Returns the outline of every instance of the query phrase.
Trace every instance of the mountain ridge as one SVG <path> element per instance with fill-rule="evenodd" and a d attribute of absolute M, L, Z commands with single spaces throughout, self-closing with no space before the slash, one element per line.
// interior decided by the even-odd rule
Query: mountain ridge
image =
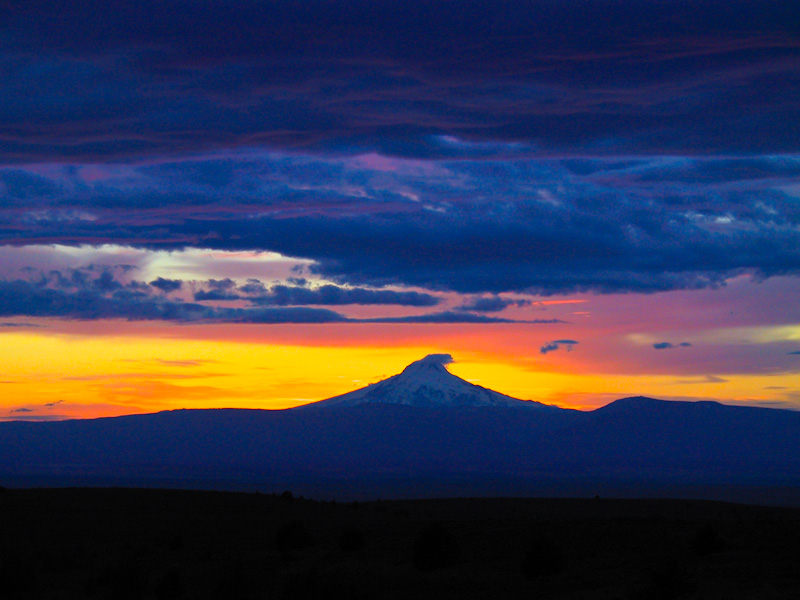
<path fill-rule="evenodd" d="M 150 486 L 169 478 L 181 487 L 288 487 L 292 481 L 314 482 L 318 489 L 340 482 L 360 482 L 371 489 L 403 490 L 404 496 L 413 496 L 416 482 L 426 480 L 426 495 L 438 486 L 451 495 L 491 494 L 491 489 L 548 490 L 587 493 L 605 482 L 625 482 L 626 489 L 674 489 L 674 485 L 782 486 L 797 490 L 800 504 L 800 458 L 796 450 L 800 432 L 800 412 L 702 402 L 665 401 L 641 396 L 620 399 L 594 411 L 577 411 L 511 398 L 464 381 L 446 371 L 449 355 L 436 355 L 411 364 L 401 373 L 360 390 L 317 403 L 283 410 L 243 409 L 179 409 L 141 415 L 51 422 L 0 422 L 0 485 L 10 479 L 86 486 L 98 481 L 127 482 Z M 420 392 L 406 403 L 396 394 Z"/>

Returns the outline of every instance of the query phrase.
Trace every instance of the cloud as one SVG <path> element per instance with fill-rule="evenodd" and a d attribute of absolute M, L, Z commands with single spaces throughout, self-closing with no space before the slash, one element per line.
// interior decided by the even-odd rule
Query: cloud
<path fill-rule="evenodd" d="M 683 342 L 678 344 L 673 344 L 669 342 L 661 342 L 653 344 L 653 348 L 657 350 L 672 349 L 682 347 L 691 347 L 691 344 L 687 342 Z"/>
<path fill-rule="evenodd" d="M 233 301 L 242 299 L 242 296 L 235 293 L 216 289 L 208 290 L 204 290 L 196 290 L 193 295 L 195 301 Z"/>
<path fill-rule="evenodd" d="M 428 294 L 410 291 L 372 290 L 360 288 L 344 288 L 332 285 L 325 285 L 315 288 L 279 285 L 271 286 L 268 294 L 250 297 L 249 300 L 255 304 L 283 306 L 290 305 L 346 305 L 350 304 L 369 305 L 395 304 L 399 305 L 425 307 L 438 305 L 441 300 Z"/>
<path fill-rule="evenodd" d="M 365 319 L 361 322 L 382 323 L 486 323 L 510 323 L 529 322 L 527 321 L 522 321 L 476 315 L 468 313 L 447 311 L 441 312 L 400 317 L 386 317 Z"/>
<path fill-rule="evenodd" d="M 201 289 L 194 291 L 194 300 L 199 301 L 221 301 L 244 300 L 258 306 L 340 305 L 398 305 L 424 307 L 434 306 L 440 303 L 440 299 L 429 294 L 412 291 L 374 290 L 362 288 L 346 288 L 328 284 L 312 288 L 303 286 L 290 286 L 278 284 L 267 289 L 263 283 L 257 280 L 250 279 L 246 284 L 237 287 L 235 282 L 221 286 L 212 284 L 210 290 Z"/>
<path fill-rule="evenodd" d="M 208 306 L 179 300 L 168 300 L 141 289 L 139 285 L 127 286 L 109 294 L 98 290 L 82 288 L 75 290 L 55 289 L 24 280 L 0 281 L 0 316 L 20 316 L 53 317 L 83 320 L 105 319 L 148 320 L 159 320 L 181 322 L 297 323 L 317 323 L 342 321 L 347 320 L 337 313 L 323 309 L 298 307 L 288 308 L 225 308 Z"/>
<path fill-rule="evenodd" d="M 797 2 L 730 0 L 722 11 L 688 0 L 667 3 L 605 2 L 520 3 L 509 0 L 475 0 L 468 3 L 407 1 L 399 19 L 393 2 L 300 3 L 208 2 L 187 22 L 184 0 L 101 3 L 96 6 L 45 0 L 7 4 L 0 27 L 0 68 L 7 84 L 0 108 L 0 244 L 118 245 L 167 251 L 188 248 L 274 252 L 312 262 L 307 272 L 349 289 L 399 287 L 470 294 L 642 293 L 716 287 L 745 272 L 757 278 L 800 274 L 800 157 Z M 127 284 L 105 272 L 81 281 L 78 273 L 62 286 Z M 497 313 L 504 301 L 490 297 L 466 302 L 464 310 Z M 204 287 L 197 302 L 232 300 L 232 288 Z M 168 293 L 178 292 L 157 279 L 150 286 Z M 281 294 L 267 294 L 276 307 Z"/>
<path fill-rule="evenodd" d="M 800 355 L 800 351 L 793 351 L 786 354 L 793 355 Z"/>
<path fill-rule="evenodd" d="M 162 291 L 167 294 L 181 289 L 183 282 L 179 280 L 167 279 L 159 277 L 155 280 L 150 282 L 149 285 L 158 289 Z"/>
<path fill-rule="evenodd" d="M 241 286 L 231 279 L 191 282 L 192 287 L 202 286 L 193 293 L 196 301 L 242 300 L 251 305 L 242 309 L 199 304 L 165 296 L 184 287 L 184 281 L 159 277 L 148 284 L 137 280 L 119 281 L 117 277 L 126 277 L 130 269 L 113 266 L 91 266 L 63 271 L 47 271 L 27 270 L 28 279 L 0 280 L 0 316 L 50 316 L 79 319 L 171 320 L 181 322 L 209 321 L 252 322 L 326 322 L 347 320 L 343 316 L 328 310 L 302 307 L 308 304 L 327 305 L 365 304 L 425 307 L 437 305 L 441 301 L 433 295 L 412 291 L 375 290 L 324 285 L 316 288 L 276 285 L 268 289 L 259 280 L 249 279 Z M 9 322 L 9 328 L 21 325 Z"/>
<path fill-rule="evenodd" d="M 343 157 L 251 150 L 220 157 L 212 155 L 156 160 L 138 165 L 125 165 L 125 176 L 96 188 L 80 184 L 73 166 L 52 165 L 42 176 L 63 190 L 53 200 L 34 195 L 7 198 L 0 209 L 0 243 L 116 243 L 166 251 L 194 247 L 231 251 L 272 251 L 310 261 L 307 271 L 347 289 L 405 287 L 495 295 L 464 303 L 471 311 L 494 312 L 509 300 L 496 295 L 507 291 L 547 295 L 580 292 L 652 292 L 722 286 L 729 277 L 747 272 L 758 278 L 800 273 L 800 218 L 790 185 L 800 186 L 800 158 L 789 156 L 760 156 L 762 177 L 744 169 L 737 158 L 665 157 L 569 159 L 563 158 L 424 160 L 431 173 L 419 174 L 411 167 L 420 160 L 392 158 L 399 168 L 381 173 Z M 28 218 L 42 210 L 72 210 L 79 207 L 96 215 L 96 219 L 71 222 L 66 229 L 62 222 Z M 62 286 L 113 283 L 109 273 L 64 269 Z M 659 179 L 662 172 L 709 168 L 713 161 L 716 177 L 709 181 Z M 204 286 L 197 301 L 233 299 L 233 288 Z M 224 188 L 198 185 L 218 169 L 223 162 L 231 174 Z M 363 189 L 364 195 L 346 195 L 340 182 Z M 542 203 L 530 186 L 559 200 Z M 298 297 L 301 291 L 273 292 L 273 303 L 290 294 Z M 0 178 L 20 169 L 0 169 Z M 196 188 L 196 192 L 188 196 L 177 191 Z"/>
<path fill-rule="evenodd" d="M 427 363 L 445 365 L 450 364 L 455 362 L 453 358 L 450 354 L 431 354 L 426 356 L 418 362 L 421 363 Z"/>
<path fill-rule="evenodd" d="M 499 312 L 510 306 L 521 307 L 529 306 L 532 301 L 523 299 L 509 299 L 498 296 L 493 296 L 489 297 L 483 297 L 475 298 L 459 307 L 460 310 L 479 312 Z"/>
<path fill-rule="evenodd" d="M 702 378 L 698 379 L 693 379 L 679 380 L 675 382 L 678 384 L 684 384 L 688 385 L 710 383 L 727 383 L 728 380 L 717 376 L 711 375 L 707 375 Z"/>
<path fill-rule="evenodd" d="M 156 359 L 159 363 L 166 366 L 183 367 L 190 367 L 199 366 L 210 361 L 206 360 L 174 360 Z"/>
<path fill-rule="evenodd" d="M 0 58 L 9 88 L 0 109 L 3 154 L 24 164 L 68 157 L 96 163 L 229 147 L 265 146 L 340 151 L 343 147 L 416 156 L 512 156 L 528 144 L 546 152 L 607 153 L 622 145 L 632 154 L 711 154 L 725 148 L 747 154 L 762 150 L 767 139 L 778 149 L 795 149 L 799 131 L 792 102 L 799 84 L 796 75 L 796 4 L 785 1 L 771 2 L 768 7 L 742 0 L 729 1 L 725 12 L 688 0 L 667 3 L 580 3 L 521 3 L 508 0 L 473 0 L 466 11 L 460 3 L 407 0 L 400 18 L 393 2 L 283 3 L 278 7 L 253 0 L 207 4 L 189 21 L 185 1 L 109 2 L 99 6 L 43 0 L 35 3 L 12 3 L 5 12 L 0 34 L 6 40 Z M 101 184 L 108 179 L 101 163 L 83 172 L 85 182 Z M 224 185 L 230 173 L 222 166 L 202 183 L 208 187 Z M 55 192 L 41 186 L 22 188 L 32 195 Z M 785 93 L 767 96 L 757 91 L 780 87 Z M 39 16 L 58 12 L 60 19 L 51 22 Z"/>
<path fill-rule="evenodd" d="M 559 350 L 562 346 L 566 347 L 567 351 L 571 351 L 574 345 L 578 344 L 579 342 L 574 340 L 564 339 L 559 340 L 555 340 L 544 345 L 540 348 L 540 354 L 546 354 L 553 351 Z"/>
<path fill-rule="evenodd" d="M 185 301 L 180 298 L 168 298 L 160 292 L 166 289 L 180 289 L 184 282 L 176 280 L 157 286 L 134 280 L 124 283 L 111 279 L 112 285 L 97 286 L 82 270 L 73 270 L 72 275 L 78 274 L 77 283 L 60 272 L 52 271 L 44 277 L 37 271 L 30 272 L 31 280 L 0 280 L 0 316 L 22 316 L 55 317 L 82 320 L 110 319 L 143 320 L 160 320 L 181 323 L 221 322 L 236 323 L 326 323 L 334 322 L 407 323 L 502 323 L 521 322 L 547 324 L 565 322 L 558 319 L 542 319 L 521 321 L 497 318 L 465 312 L 449 311 L 398 317 L 377 317 L 366 319 L 351 319 L 331 310 L 304 306 L 303 303 L 325 305 L 350 304 L 397 305 L 424 307 L 439 304 L 439 298 L 419 292 L 340 287 L 326 284 L 317 288 L 275 285 L 268 289 L 260 282 L 250 279 L 245 285 L 236 287 L 229 284 L 192 282 L 192 285 L 207 285 L 215 289 L 209 291 L 199 290 L 194 293 L 195 300 L 223 300 L 234 299 L 247 302 L 250 306 L 236 308 Z M 112 273 L 113 269 L 99 270 L 99 277 Z M 246 295 L 245 288 L 255 293 Z"/>
<path fill-rule="evenodd" d="M 26 408 L 22 407 L 24 408 L 19 408 L 8 411 L 11 413 L 29 413 L 34 412 L 34 410 L 29 408 Z"/>

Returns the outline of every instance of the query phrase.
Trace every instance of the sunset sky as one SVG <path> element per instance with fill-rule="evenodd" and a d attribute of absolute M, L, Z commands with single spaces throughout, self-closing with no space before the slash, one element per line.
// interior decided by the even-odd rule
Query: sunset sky
<path fill-rule="evenodd" d="M 340 394 L 389 376 L 429 353 L 450 353 L 453 374 L 512 396 L 587 410 L 632 394 L 800 409 L 800 2 L 784 0 L 452 0 L 155 0 L 88 2 L 30 0 L 0 5 L 0 419 L 53 419 L 214 407 L 286 408 Z"/>

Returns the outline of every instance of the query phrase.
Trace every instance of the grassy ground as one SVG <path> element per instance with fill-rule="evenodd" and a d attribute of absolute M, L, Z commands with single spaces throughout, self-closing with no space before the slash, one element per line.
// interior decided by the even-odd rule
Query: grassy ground
<path fill-rule="evenodd" d="M 346 504 L 314 501 L 282 495 L 130 489 L 0 490 L 0 598 L 46 598 L 263 599 L 386 598 L 573 598 L 577 599 L 698 598 L 792 598 L 800 591 L 800 511 L 697 501 L 639 500 L 476 499 L 397 501 Z"/>

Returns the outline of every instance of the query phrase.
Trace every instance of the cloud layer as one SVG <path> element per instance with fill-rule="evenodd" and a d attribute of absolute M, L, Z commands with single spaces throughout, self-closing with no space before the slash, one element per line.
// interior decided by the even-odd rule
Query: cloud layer
<path fill-rule="evenodd" d="M 136 268 L 126 265 L 90 265 L 79 269 L 42 271 L 28 270 L 26 278 L 0 279 L 0 317 L 52 317 L 83 320 L 105 319 L 148 320 L 164 320 L 182 323 L 199 322 L 262 323 L 322 323 L 350 321 L 380 323 L 508 323 L 516 321 L 457 311 L 445 311 L 397 317 L 391 316 L 353 319 L 320 306 L 370 305 L 427 308 L 441 303 L 439 298 L 419 292 L 337 287 L 329 284 L 313 287 L 307 284 L 291 286 L 281 284 L 267 285 L 254 278 L 240 284 L 230 279 L 221 280 L 191 281 L 158 278 L 148 283 L 134 279 Z M 527 323 L 563 323 L 556 319 L 541 319 Z M 177 293 L 186 288 L 192 290 L 188 301 Z M 24 323 L 1 323 L 1 327 L 25 327 Z"/>
<path fill-rule="evenodd" d="M 0 105 L 0 244 L 122 244 L 140 248 L 269 251 L 312 262 L 308 273 L 339 285 L 328 289 L 270 288 L 262 297 L 263 308 L 303 304 L 382 304 L 432 306 L 431 295 L 365 288 L 410 287 L 493 296 L 466 302 L 463 310 L 487 313 L 513 306 L 499 293 L 650 292 L 719 286 L 742 272 L 758 278 L 800 274 L 800 35 L 800 5 L 786 0 L 758 3 L 741 0 L 689 0 L 630 2 L 576 0 L 354 1 L 112 0 L 94 5 L 35 0 L 5 6 L 0 32 L 0 69 L 7 84 Z M 199 289 L 197 301 L 226 300 L 241 292 Z M 150 284 L 169 294 L 169 277 Z"/>
<path fill-rule="evenodd" d="M 0 243 L 121 244 L 154 249 L 197 247 L 224 250 L 267 250 L 312 260 L 311 272 L 348 286 L 412 286 L 469 293 L 494 292 L 568 293 L 577 291 L 646 292 L 719 286 L 727 278 L 747 271 L 760 277 L 800 273 L 800 157 L 725 158 L 645 157 L 634 159 L 476 159 L 424 161 L 374 156 L 346 158 L 288 155 L 256 151 L 224 157 L 201 157 L 144 164 L 96 166 L 104 177 L 88 181 L 82 169 L 64 166 L 0 168 L 0 188 L 5 196 L 0 212 Z M 489 297 L 470 309 L 485 311 L 494 300 Z"/>
<path fill-rule="evenodd" d="M 798 84 L 797 2 L 774 0 L 767 6 L 743 0 L 678 0 L 666 2 L 463 0 L 395 2 L 391 0 L 338 2 L 330 0 L 243 0 L 233 3 L 222 0 L 114 0 L 96 4 L 33 0 L 5 4 L 0 59 L 9 84 L 0 107 L 0 152 L 23 163 L 71 156 L 80 160 L 117 159 L 256 145 L 336 151 L 355 148 L 412 156 L 467 154 L 486 144 L 481 153 L 507 153 L 518 142 L 533 142 L 545 152 L 613 153 L 621 145 L 636 153 L 763 152 L 768 139 L 768 151 L 796 151 L 800 132 L 794 97 Z M 472 144 L 442 149 L 425 138 L 455 134 Z"/>

